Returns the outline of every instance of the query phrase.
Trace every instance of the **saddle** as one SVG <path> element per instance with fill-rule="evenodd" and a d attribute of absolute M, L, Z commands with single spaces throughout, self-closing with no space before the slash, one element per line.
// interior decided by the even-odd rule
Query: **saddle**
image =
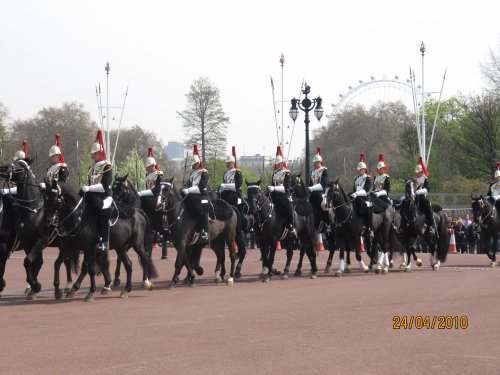
<path fill-rule="evenodd" d="M 219 199 L 212 199 L 208 205 L 209 213 L 209 218 L 215 221 L 215 219 L 224 221 L 229 219 L 233 216 L 233 211 L 231 207 L 228 203 L 223 200 Z M 204 211 L 203 207 L 202 200 L 209 200 L 208 197 L 195 194 L 188 194 L 184 201 L 184 205 L 189 214 L 195 218 L 199 217 L 204 215 Z"/>
<path fill-rule="evenodd" d="M 113 204 L 112 207 L 111 218 L 129 219 L 133 217 L 135 213 L 135 208 L 126 203 L 122 202 L 119 202 L 115 201 L 116 207 Z"/>
<path fill-rule="evenodd" d="M 297 199 L 293 201 L 293 203 L 294 209 L 297 214 L 301 216 L 308 216 L 308 215 L 313 213 L 313 209 L 311 203 L 306 199 Z"/>
<path fill-rule="evenodd" d="M 390 205 L 388 202 L 381 198 L 378 198 L 374 200 L 373 199 L 371 209 L 372 207 L 372 212 L 376 214 L 383 213 Z"/>

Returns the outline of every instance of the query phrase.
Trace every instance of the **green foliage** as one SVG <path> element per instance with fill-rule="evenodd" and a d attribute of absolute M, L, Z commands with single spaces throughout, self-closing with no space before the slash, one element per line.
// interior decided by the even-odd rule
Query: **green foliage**
<path fill-rule="evenodd" d="M 145 179 L 146 173 L 144 165 L 144 160 L 138 152 L 134 147 L 133 149 L 129 151 L 124 160 L 118 163 L 115 163 L 114 170 L 114 177 L 118 176 L 122 177 L 128 175 L 127 179 L 135 186 L 138 191 L 144 190 L 146 185 Z"/>

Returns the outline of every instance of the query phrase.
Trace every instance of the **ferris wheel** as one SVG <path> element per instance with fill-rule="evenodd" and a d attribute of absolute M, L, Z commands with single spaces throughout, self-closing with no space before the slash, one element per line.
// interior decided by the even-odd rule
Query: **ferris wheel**
<path fill-rule="evenodd" d="M 420 106 L 420 103 L 415 103 L 414 98 L 420 94 L 421 86 L 419 85 L 413 88 L 416 90 L 415 94 L 412 90 L 412 85 L 409 78 L 402 82 L 397 74 L 393 79 L 385 77 L 377 79 L 372 75 L 369 81 L 358 80 L 358 86 L 348 86 L 349 91 L 345 94 L 338 94 L 339 102 L 331 104 L 332 108 L 331 114 L 327 114 L 327 118 L 332 118 L 350 105 L 353 104 L 363 104 L 366 108 L 379 102 L 390 102 L 401 101 L 412 113 L 419 109 L 414 106 Z"/>

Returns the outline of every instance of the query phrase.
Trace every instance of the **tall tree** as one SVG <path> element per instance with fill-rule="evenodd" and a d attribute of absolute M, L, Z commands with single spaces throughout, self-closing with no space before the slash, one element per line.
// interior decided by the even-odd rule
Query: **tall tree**
<path fill-rule="evenodd" d="M 187 105 L 185 110 L 177 113 L 182 119 L 187 138 L 184 143 L 188 149 L 195 143 L 201 144 L 201 157 L 204 165 L 208 157 L 212 159 L 217 159 L 217 155 L 224 155 L 226 151 L 227 134 L 227 127 L 229 124 L 229 120 L 222 108 L 219 91 L 217 87 L 206 78 L 202 77 L 193 82 L 187 95 Z"/>
<path fill-rule="evenodd" d="M 499 95 L 500 91 L 500 40 L 495 51 L 490 48 L 488 56 L 485 61 L 480 63 L 481 71 L 485 82 L 488 88 L 489 92 L 494 94 Z"/>
<path fill-rule="evenodd" d="M 7 107 L 0 101 L 0 162 L 2 163 L 8 159 L 10 155 L 4 158 L 4 153 L 6 145 L 7 147 L 11 142 L 11 135 L 7 125 L 7 122 L 9 118 L 9 111 Z"/>

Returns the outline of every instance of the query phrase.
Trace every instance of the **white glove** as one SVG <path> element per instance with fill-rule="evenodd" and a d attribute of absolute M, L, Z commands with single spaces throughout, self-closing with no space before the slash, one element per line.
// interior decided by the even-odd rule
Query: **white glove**
<path fill-rule="evenodd" d="M 182 188 L 182 193 L 185 195 L 189 194 L 189 192 L 187 188 L 183 189 Z"/>
<path fill-rule="evenodd" d="M 273 192 L 275 189 L 275 187 L 273 186 L 268 186 L 268 190 L 269 192 Z"/>
<path fill-rule="evenodd" d="M 138 192 L 139 197 L 147 197 L 152 196 L 154 195 L 151 189 L 147 189 L 149 190 L 146 190 Z"/>
<path fill-rule="evenodd" d="M 198 186 L 193 186 L 187 189 L 189 194 L 200 194 L 200 190 Z"/>
<path fill-rule="evenodd" d="M 95 184 L 88 186 L 89 190 L 89 192 L 100 193 L 104 193 L 105 191 L 104 187 L 103 187 L 102 183 L 98 183 L 100 184 Z"/>
<path fill-rule="evenodd" d="M 313 187 L 307 187 L 307 189 L 310 193 L 311 192 L 313 191 Z"/>
<path fill-rule="evenodd" d="M 221 183 L 220 188 L 223 190 L 229 190 L 236 191 L 236 188 L 234 183 Z"/>
<path fill-rule="evenodd" d="M 350 195 L 351 197 L 351 198 L 355 199 L 357 197 L 357 193 L 355 192 Z"/>
<path fill-rule="evenodd" d="M 90 191 L 90 186 L 86 185 L 84 185 L 79 189 L 84 193 L 86 193 Z"/>
<path fill-rule="evenodd" d="M 46 189 L 46 184 L 44 182 L 40 182 L 42 183 L 39 183 L 40 188 L 42 189 Z"/>
<path fill-rule="evenodd" d="M 1 189 L 0 188 L 1 195 L 9 195 L 9 194 L 13 195 L 17 194 L 17 185 L 16 187 Z"/>
<path fill-rule="evenodd" d="M 360 189 L 362 190 L 358 190 L 355 194 L 356 194 L 356 197 L 362 197 L 367 196 L 367 194 L 365 190 L 364 189 Z"/>
<path fill-rule="evenodd" d="M 387 196 L 387 191 L 385 190 L 381 190 L 374 193 L 374 194 L 377 198 L 381 196 Z"/>
<path fill-rule="evenodd" d="M 281 193 L 285 193 L 285 187 L 283 186 L 275 186 L 274 189 L 274 191 Z"/>
<path fill-rule="evenodd" d="M 310 192 L 317 191 L 323 191 L 323 186 L 320 184 L 316 184 L 310 187 L 308 187 L 308 189 Z"/>
<path fill-rule="evenodd" d="M 427 195 L 428 192 L 426 188 L 422 188 L 424 189 L 419 189 L 416 191 L 416 195 Z"/>

